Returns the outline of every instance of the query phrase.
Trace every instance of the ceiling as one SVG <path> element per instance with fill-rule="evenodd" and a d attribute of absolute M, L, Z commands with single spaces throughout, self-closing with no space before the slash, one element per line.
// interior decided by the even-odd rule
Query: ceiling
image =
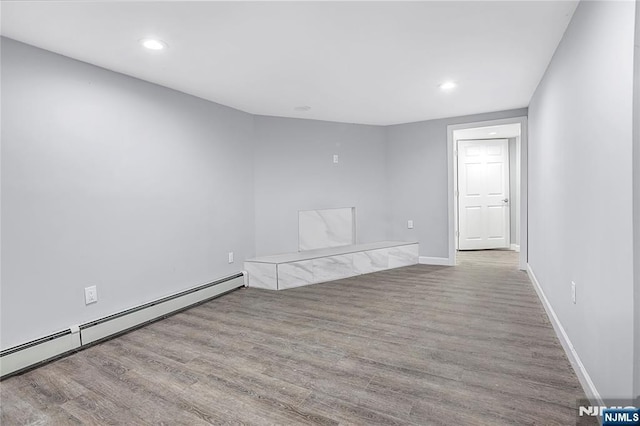
<path fill-rule="evenodd" d="M 523 107 L 527 106 L 569 22 L 577 3 L 573 1 L 371 2 L 290 2 L 80 1 L 21 1 L 1 2 L 1 34 L 10 38 L 255 114 L 369 124 L 386 125 Z M 138 42 L 144 38 L 159 38 L 169 45 L 162 51 L 147 51 Z M 457 81 L 458 87 L 445 93 L 437 85 L 447 80 Z M 311 107 L 306 111 L 296 110 L 302 106 Z"/>
<path fill-rule="evenodd" d="M 455 130 L 454 133 L 454 139 L 457 140 L 490 139 L 511 138 L 516 137 L 521 135 L 521 127 L 519 123 L 515 123 L 513 124 L 509 124 L 465 129 Z"/>

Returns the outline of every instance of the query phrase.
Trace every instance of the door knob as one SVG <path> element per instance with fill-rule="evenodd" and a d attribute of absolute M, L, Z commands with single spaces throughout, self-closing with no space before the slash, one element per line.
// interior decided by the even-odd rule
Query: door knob
<path fill-rule="evenodd" d="M 501 201 L 505 203 L 506 203 L 510 200 L 507 198 L 506 198 Z"/>

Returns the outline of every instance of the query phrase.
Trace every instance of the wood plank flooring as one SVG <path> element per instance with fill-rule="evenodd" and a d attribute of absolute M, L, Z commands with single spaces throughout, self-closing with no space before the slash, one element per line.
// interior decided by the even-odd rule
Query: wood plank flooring
<path fill-rule="evenodd" d="M 298 424 L 575 425 L 577 400 L 585 396 L 525 273 L 517 270 L 517 253 L 505 251 L 460 252 L 458 267 L 419 265 L 279 292 L 244 288 L 197 307 L 0 383 L 1 425 L 134 424 Z"/>

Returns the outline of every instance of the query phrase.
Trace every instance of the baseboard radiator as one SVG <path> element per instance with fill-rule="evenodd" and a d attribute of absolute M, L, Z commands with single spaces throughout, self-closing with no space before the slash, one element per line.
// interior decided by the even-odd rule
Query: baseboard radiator
<path fill-rule="evenodd" d="M 213 282 L 196 287 L 138 306 L 95 320 L 82 324 L 72 326 L 65 330 L 16 346 L 0 351 L 0 380 L 16 375 L 95 344 L 117 336 L 223 295 L 238 288 L 246 286 L 247 281 L 245 273 L 240 273 L 222 278 Z"/>

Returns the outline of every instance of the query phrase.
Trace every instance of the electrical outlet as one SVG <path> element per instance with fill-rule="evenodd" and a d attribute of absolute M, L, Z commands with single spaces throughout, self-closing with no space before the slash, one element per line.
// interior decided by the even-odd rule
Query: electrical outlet
<path fill-rule="evenodd" d="M 233 263 L 234 261 L 234 254 L 233 252 L 229 252 L 228 255 L 228 263 Z"/>
<path fill-rule="evenodd" d="M 414 224 L 413 220 L 408 220 L 407 223 L 407 227 L 408 229 L 412 229 L 414 228 Z"/>
<path fill-rule="evenodd" d="M 97 289 L 95 285 L 93 286 L 87 287 L 84 289 L 85 293 L 85 304 L 87 305 L 98 302 Z"/>
<path fill-rule="evenodd" d="M 571 283 L 571 296 L 573 304 L 576 304 L 576 284 L 573 280 Z"/>
<path fill-rule="evenodd" d="M 339 156 L 336 154 L 334 154 L 333 157 L 333 162 L 334 164 L 338 164 L 339 162 Z"/>

